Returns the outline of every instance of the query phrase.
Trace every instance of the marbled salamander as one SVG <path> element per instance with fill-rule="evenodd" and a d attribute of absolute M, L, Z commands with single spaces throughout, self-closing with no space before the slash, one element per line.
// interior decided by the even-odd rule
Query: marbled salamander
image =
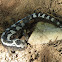
<path fill-rule="evenodd" d="M 11 25 L 11 27 L 7 28 L 5 32 L 4 31 L 1 37 L 2 44 L 8 46 L 13 46 L 17 47 L 24 48 L 27 46 L 27 42 L 26 44 L 25 40 L 21 40 L 17 38 L 11 39 L 12 36 L 17 34 L 19 30 L 21 32 L 21 36 L 23 36 L 22 32 L 24 27 L 25 27 L 27 23 L 28 23 L 33 19 L 37 18 L 38 16 L 38 18 L 47 19 L 49 21 L 50 21 L 61 28 L 62 28 L 61 22 L 53 17 L 50 16 L 46 14 L 40 13 L 34 13 L 16 22 L 15 24 Z"/>

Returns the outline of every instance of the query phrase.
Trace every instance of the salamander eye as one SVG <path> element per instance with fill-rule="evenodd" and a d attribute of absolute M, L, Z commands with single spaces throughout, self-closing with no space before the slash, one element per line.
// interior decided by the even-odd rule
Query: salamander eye
<path fill-rule="evenodd" d="M 13 45 L 14 43 L 16 47 L 24 48 L 27 47 L 27 43 L 23 40 L 16 39 L 14 40 L 13 41 Z"/>
<path fill-rule="evenodd" d="M 21 40 L 17 40 L 14 42 L 18 45 L 22 44 L 21 43 Z"/>
<path fill-rule="evenodd" d="M 24 44 L 26 44 L 22 41 L 24 40 L 18 40 L 20 39 L 16 40 L 15 42 L 17 45 Z"/>

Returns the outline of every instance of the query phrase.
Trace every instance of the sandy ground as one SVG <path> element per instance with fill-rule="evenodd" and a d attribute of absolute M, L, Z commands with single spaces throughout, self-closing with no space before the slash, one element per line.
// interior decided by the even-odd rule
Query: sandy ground
<path fill-rule="evenodd" d="M 6 28 L 13 24 L 20 19 L 24 18 L 24 17 L 29 15 L 35 12 L 39 12 L 48 13 L 54 16 L 59 19 L 62 19 L 62 0 L 0 0 L 0 37 L 3 31 L 5 31 Z M 42 45 L 38 45 L 30 46 L 28 44 L 28 48 L 25 48 L 27 49 L 20 51 L 22 50 L 14 48 L 6 47 L 5 47 L 0 44 L 0 62 L 62 62 L 62 58 L 61 60 L 62 56 L 62 45 L 61 47 L 62 43 L 61 41 L 57 47 L 53 46 L 56 44 L 57 46 L 58 42 L 54 43 L 55 42 L 51 43 L 49 45 L 49 43 L 45 45 L 46 44 Z M 10 51 L 15 50 L 17 51 L 13 52 L 15 51 L 12 52 Z"/>

